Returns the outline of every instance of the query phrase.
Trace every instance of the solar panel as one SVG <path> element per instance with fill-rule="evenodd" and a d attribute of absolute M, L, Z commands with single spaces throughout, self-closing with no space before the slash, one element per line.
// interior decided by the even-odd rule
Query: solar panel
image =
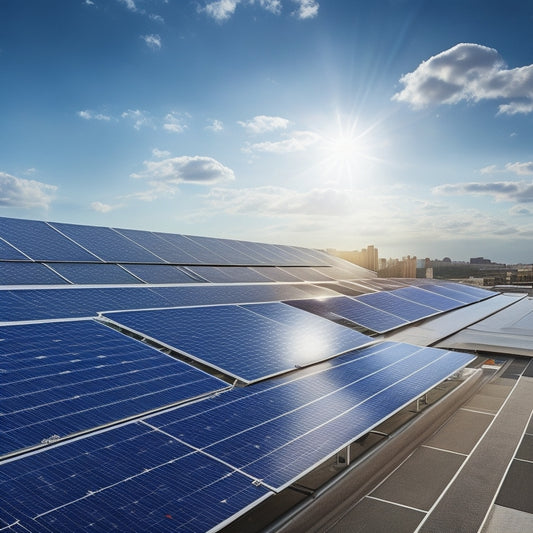
<path fill-rule="evenodd" d="M 49 265 L 54 270 L 74 284 L 135 284 L 142 282 L 130 274 L 119 266 L 114 264 L 94 263 L 53 263 Z"/>
<path fill-rule="evenodd" d="M 382 310 L 400 317 L 410 322 L 434 315 L 439 312 L 437 309 L 407 300 L 392 292 L 377 292 L 356 297 L 357 300 Z"/>
<path fill-rule="evenodd" d="M 355 331 L 325 321 L 318 334 L 303 326 L 304 315 L 299 321 L 294 317 L 302 311 L 291 310 L 280 303 L 265 304 L 264 313 L 273 313 L 277 307 L 282 312 L 293 317 L 293 324 L 284 324 L 261 315 L 261 304 L 254 305 L 254 310 L 234 305 L 114 313 L 105 315 L 122 326 L 165 344 L 199 361 L 245 382 L 253 382 L 328 358 L 368 343 L 371 339 Z"/>
<path fill-rule="evenodd" d="M 57 285 L 66 284 L 67 282 L 57 274 L 42 264 L 38 263 L 22 262 L 0 262 L 0 284 L 3 285 Z"/>
<path fill-rule="evenodd" d="M 193 533 L 218 530 L 272 493 L 243 474 L 142 423 L 134 423 L 55 447 L 0 465 L 0 522 L 3 526 L 18 523 L 29 531 L 185 531 Z"/>
<path fill-rule="evenodd" d="M 187 236 L 190 240 L 204 247 L 210 251 L 215 253 L 225 259 L 225 263 L 235 265 L 247 265 L 257 262 L 247 254 L 231 246 L 231 241 L 224 239 L 220 239 L 208 237 L 192 236 Z"/>
<path fill-rule="evenodd" d="M 304 281 L 332 281 L 335 279 L 322 272 L 318 271 L 313 268 L 309 267 L 282 267 L 287 272 L 295 276 Z"/>
<path fill-rule="evenodd" d="M 280 377 L 247 388 L 233 389 L 231 393 L 148 418 L 149 423 L 262 481 L 267 486 L 277 491 L 281 490 L 420 396 L 474 359 L 473 355 L 395 343 L 385 343 L 342 356 L 301 374 Z"/>
<path fill-rule="evenodd" d="M 133 274 L 147 283 L 191 283 L 201 281 L 186 273 L 185 271 L 170 265 L 143 265 L 129 264 L 124 266 L 125 269 Z"/>
<path fill-rule="evenodd" d="M 51 225 L 100 258 L 105 261 L 114 262 L 130 262 L 161 263 L 163 260 L 110 228 L 105 227 L 58 223 L 52 223 Z"/>
<path fill-rule="evenodd" d="M 390 330 L 407 324 L 407 321 L 399 317 L 370 306 L 353 298 L 343 296 L 316 300 L 298 300 L 286 301 L 287 304 L 300 308 L 323 317 L 336 319 L 340 317 L 348 320 L 368 329 L 379 333 L 383 333 Z"/>
<path fill-rule="evenodd" d="M 450 289 L 441 285 L 433 284 L 421 284 L 419 287 L 422 289 L 426 290 L 448 297 L 464 304 L 471 303 L 479 301 L 479 298 L 465 293 Z"/>
<path fill-rule="evenodd" d="M 2 371 L 2 401 L 0 454 L 12 452 L 18 449 L 37 445 L 55 435 L 63 437 L 171 404 L 200 396 L 227 387 L 226 383 L 159 351 L 93 321 L 38 323 L 0 328 L 0 359 Z"/>
<path fill-rule="evenodd" d="M 458 308 L 463 305 L 462 302 L 458 302 L 458 301 L 418 287 L 406 287 L 399 289 L 394 289 L 394 294 L 411 301 L 432 307 L 441 311 L 446 311 Z"/>
<path fill-rule="evenodd" d="M 178 263 L 187 264 L 212 264 L 210 265 L 228 264 L 228 261 L 214 251 L 212 251 L 197 243 L 187 236 L 183 235 L 156 232 L 155 235 L 172 245 L 183 253 L 183 259 Z"/>
<path fill-rule="evenodd" d="M 23 254 L 12 246 L 0 238 L 0 260 L 26 260 L 29 258 Z"/>
<path fill-rule="evenodd" d="M 479 299 L 483 299 L 494 296 L 496 293 L 492 291 L 478 287 L 458 283 L 444 282 L 443 281 L 442 286 L 477 297 Z"/>
<path fill-rule="evenodd" d="M 253 269 L 248 267 L 221 267 L 199 266 L 189 266 L 188 269 L 202 278 L 210 282 L 217 283 L 234 283 L 269 282 L 272 281 Z"/>
<path fill-rule="evenodd" d="M 0 217 L 0 237 L 32 259 L 38 261 L 74 261 L 97 262 L 99 259 L 59 233 L 45 222 Z"/>
<path fill-rule="evenodd" d="M 290 274 L 284 270 L 278 267 L 260 266 L 254 266 L 253 269 L 260 274 L 266 277 L 271 281 L 286 282 L 297 282 L 302 280 Z"/>

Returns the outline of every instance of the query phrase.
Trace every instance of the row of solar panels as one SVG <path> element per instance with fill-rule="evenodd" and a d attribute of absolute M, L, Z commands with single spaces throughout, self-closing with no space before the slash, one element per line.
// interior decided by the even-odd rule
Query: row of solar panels
<path fill-rule="evenodd" d="M 0 260 L 0 285 L 57 285 L 68 284 L 83 285 L 160 284 L 175 284 L 208 282 L 217 283 L 247 283 L 319 281 L 331 281 L 338 278 L 349 279 L 355 275 L 348 268 L 344 269 L 337 267 L 278 267 L 258 266 L 254 267 L 232 266 L 215 267 L 211 266 L 179 266 L 156 264 L 71 263 L 9 262 Z"/>
<path fill-rule="evenodd" d="M 33 453 L 5 460 L 0 464 L 0 528 L 7 530 L 176 531 L 216 531 L 240 514 L 290 484 L 472 360 L 470 355 L 395 343 L 383 343 L 347 353 L 322 364 L 240 388 L 230 388 L 226 382 L 91 320 L 5 326 L 0 329 L 0 356 L 5 397 L 2 410 L 2 453 L 8 454 L 29 446 L 52 444 Z M 305 364 L 366 343 L 368 337 L 288 306 L 273 303 L 262 306 L 233 307 L 235 319 L 241 324 L 243 336 L 218 347 L 221 353 L 241 346 L 240 372 L 279 372 L 287 368 L 287 362 Z M 191 344 L 207 334 L 211 345 L 229 336 L 226 331 L 203 330 L 196 321 L 198 331 L 189 331 L 186 336 Z M 268 353 L 261 351 L 265 341 L 277 358 L 273 367 L 265 366 Z M 133 417 L 138 420 L 95 433 L 94 429 Z M 221 368 L 228 374 L 237 362 L 220 357 Z M 272 327 L 264 329 L 254 317 L 267 319 Z M 153 415 L 145 413 L 178 404 L 182 404 Z M 56 440 L 77 434 L 79 438 L 53 444 Z M 246 334 L 247 327 L 255 329 L 256 335 Z M 325 339 L 325 344 L 315 346 L 318 339 Z"/>
<path fill-rule="evenodd" d="M 194 265 L 257 265 L 280 266 L 326 266 L 337 263 L 341 265 L 346 263 L 336 260 L 323 252 L 294 246 L 274 245 L 241 241 L 136 230 L 35 221 L 0 217 L 0 260 L 18 261 L 61 262 L 95 262 Z"/>

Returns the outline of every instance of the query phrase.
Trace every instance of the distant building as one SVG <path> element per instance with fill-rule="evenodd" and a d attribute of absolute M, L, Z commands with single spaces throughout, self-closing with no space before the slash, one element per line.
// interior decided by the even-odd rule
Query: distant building
<path fill-rule="evenodd" d="M 490 264 L 493 262 L 489 259 L 486 259 L 482 257 L 477 257 L 473 258 L 470 258 L 470 264 Z"/>
<path fill-rule="evenodd" d="M 328 252 L 329 253 L 367 269 L 376 272 L 380 269 L 380 261 L 378 255 L 378 250 L 374 245 L 370 245 L 360 251 L 341 251 L 329 249 Z"/>

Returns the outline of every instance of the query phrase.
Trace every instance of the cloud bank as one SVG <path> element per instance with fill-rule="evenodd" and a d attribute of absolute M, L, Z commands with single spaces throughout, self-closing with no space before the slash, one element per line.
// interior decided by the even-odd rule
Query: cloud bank
<path fill-rule="evenodd" d="M 48 208 L 49 205 L 53 198 L 52 194 L 58 187 L 37 181 L 19 178 L 0 171 L 0 207 L 9 207 L 32 208 L 40 207 Z"/>
<path fill-rule="evenodd" d="M 478 195 L 489 195 L 500 201 L 509 201 L 521 203 L 526 203 L 533 202 L 533 182 L 517 181 L 501 181 L 499 182 L 483 183 L 475 182 L 452 184 L 446 184 L 435 187 L 432 192 L 441 195 L 463 195 L 467 194 Z"/>
<path fill-rule="evenodd" d="M 502 58 L 495 49 L 473 43 L 461 43 L 422 62 L 414 71 L 404 75 L 400 81 L 405 87 L 393 96 L 392 100 L 408 103 L 417 110 L 431 105 L 448 104 L 455 104 L 461 101 L 477 102 L 483 100 L 508 100 L 508 102 L 499 106 L 499 113 L 506 114 L 528 113 L 533 112 L 533 64 L 508 70 Z"/>
<path fill-rule="evenodd" d="M 281 0 L 215 0 L 206 2 L 203 7 L 199 7 L 199 11 L 202 12 L 219 23 L 225 22 L 231 18 L 239 5 L 256 5 L 269 12 L 275 15 L 281 15 L 283 8 L 283 4 Z M 319 3 L 317 0 L 292 0 L 292 4 L 296 4 L 296 8 L 291 14 L 302 20 L 314 18 L 318 15 Z"/>

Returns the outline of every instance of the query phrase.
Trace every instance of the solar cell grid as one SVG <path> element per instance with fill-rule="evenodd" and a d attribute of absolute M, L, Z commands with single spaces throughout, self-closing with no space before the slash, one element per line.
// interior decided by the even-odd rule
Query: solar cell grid
<path fill-rule="evenodd" d="M 427 290 L 414 286 L 394 290 L 394 294 L 411 301 L 426 305 L 441 311 L 446 311 L 458 308 L 463 305 L 463 303 Z"/>
<path fill-rule="evenodd" d="M 59 233 L 45 222 L 0 217 L 0 236 L 8 243 L 12 245 L 32 259 L 38 261 L 78 261 L 99 262 L 99 259 Z"/>
<path fill-rule="evenodd" d="M 186 255 L 183 261 L 184 264 L 226 264 L 229 262 L 214 251 L 212 251 L 197 243 L 187 236 L 183 235 L 156 232 L 156 235 L 165 241 L 177 248 Z"/>
<path fill-rule="evenodd" d="M 67 281 L 41 263 L 19 262 L 4 262 L 0 261 L 0 285 L 58 285 L 67 284 Z"/>
<path fill-rule="evenodd" d="M 253 269 L 246 267 L 221 267 L 199 266 L 190 266 L 188 269 L 202 278 L 214 283 L 241 283 L 264 282 L 269 282 L 270 280 Z"/>
<path fill-rule="evenodd" d="M 479 298 L 466 293 L 455 290 L 445 287 L 441 285 L 433 284 L 421 284 L 419 288 L 426 290 L 448 297 L 462 303 L 463 304 L 472 303 L 479 300 Z"/>
<path fill-rule="evenodd" d="M 116 262 L 138 262 L 159 263 L 163 261 L 160 258 L 110 228 L 105 227 L 58 223 L 52 223 L 51 225 L 88 250 L 105 261 Z"/>
<path fill-rule="evenodd" d="M 329 358 L 367 343 L 371 339 L 353 330 L 324 321 L 320 328 L 315 320 L 314 329 L 305 326 L 305 318 L 281 303 L 271 303 L 263 312 L 272 317 L 276 309 L 285 317 L 290 315 L 294 325 L 266 318 L 261 312 L 261 303 L 253 307 L 254 311 L 238 306 L 220 306 L 117 313 L 107 314 L 108 318 L 125 327 L 154 339 L 245 382 L 251 382 Z"/>
<path fill-rule="evenodd" d="M 269 490 L 253 484 L 251 479 L 165 435 L 142 424 L 130 424 L 118 428 L 0 465 L 0 520 L 7 524 L 19 522 L 32 531 L 39 530 L 62 531 L 89 529 L 107 531 L 178 531 L 203 532 L 217 529 L 269 495 Z"/>
<path fill-rule="evenodd" d="M 278 267 L 254 266 L 253 269 L 260 274 L 268 278 L 269 280 L 281 282 L 296 282 L 300 281 L 298 278 Z"/>
<path fill-rule="evenodd" d="M 92 321 L 30 324 L 0 328 L 0 360 L 3 373 L 2 391 L 3 395 L 1 421 L 3 436 L 0 453 L 8 453 L 20 448 L 37 445 L 44 439 L 56 434 L 62 437 L 144 412 L 225 388 L 225 383 L 154 349 Z"/>
<path fill-rule="evenodd" d="M 472 355 L 446 352 L 436 349 L 389 343 L 383 347 L 378 345 L 364 350 L 364 354 L 351 353 L 329 362 L 304 376 L 287 376 L 270 380 L 259 385 L 234 391 L 224 396 L 203 401 L 201 405 L 190 405 L 183 408 L 151 417 L 149 423 L 241 469 L 248 474 L 261 479 L 274 490 L 280 490 L 385 419 L 393 413 L 474 359 Z"/>
<path fill-rule="evenodd" d="M 230 246 L 231 241 L 224 239 L 219 239 L 207 237 L 192 236 L 188 236 L 189 239 L 212 252 L 217 254 L 225 259 L 225 263 L 233 265 L 248 265 L 254 263 L 254 259 L 247 254 Z"/>
<path fill-rule="evenodd" d="M 496 294 L 492 291 L 478 287 L 469 286 L 464 284 L 444 282 L 442 286 L 461 292 L 474 296 L 480 299 L 484 299 L 495 295 Z"/>
<path fill-rule="evenodd" d="M 334 314 L 375 332 L 382 333 L 401 326 L 407 324 L 406 320 L 366 304 L 354 298 L 341 296 L 332 298 L 303 300 L 294 300 L 285 302 L 288 304 L 308 311 L 327 318 L 330 313 Z"/>
<path fill-rule="evenodd" d="M 431 316 L 439 312 L 437 309 L 410 301 L 395 295 L 395 293 L 386 291 L 362 295 L 355 298 L 358 300 L 381 310 L 400 317 L 408 321 L 415 321 L 419 319 Z"/>
<path fill-rule="evenodd" d="M 116 264 L 78 263 L 52 263 L 49 266 L 74 284 L 92 284 L 96 285 L 105 284 L 135 284 L 142 282 L 130 274 Z"/>
<path fill-rule="evenodd" d="M 29 258 L 16 249 L 1 238 L 0 239 L 0 260 L 26 260 Z"/>
<path fill-rule="evenodd" d="M 318 271 L 313 268 L 309 267 L 282 267 L 287 272 L 295 276 L 304 281 L 333 281 L 334 278 L 330 276 L 323 272 Z"/>
<path fill-rule="evenodd" d="M 131 264 L 123 266 L 124 268 L 147 283 L 189 283 L 198 282 L 199 280 L 186 273 L 185 271 L 170 265 L 140 265 Z"/>

